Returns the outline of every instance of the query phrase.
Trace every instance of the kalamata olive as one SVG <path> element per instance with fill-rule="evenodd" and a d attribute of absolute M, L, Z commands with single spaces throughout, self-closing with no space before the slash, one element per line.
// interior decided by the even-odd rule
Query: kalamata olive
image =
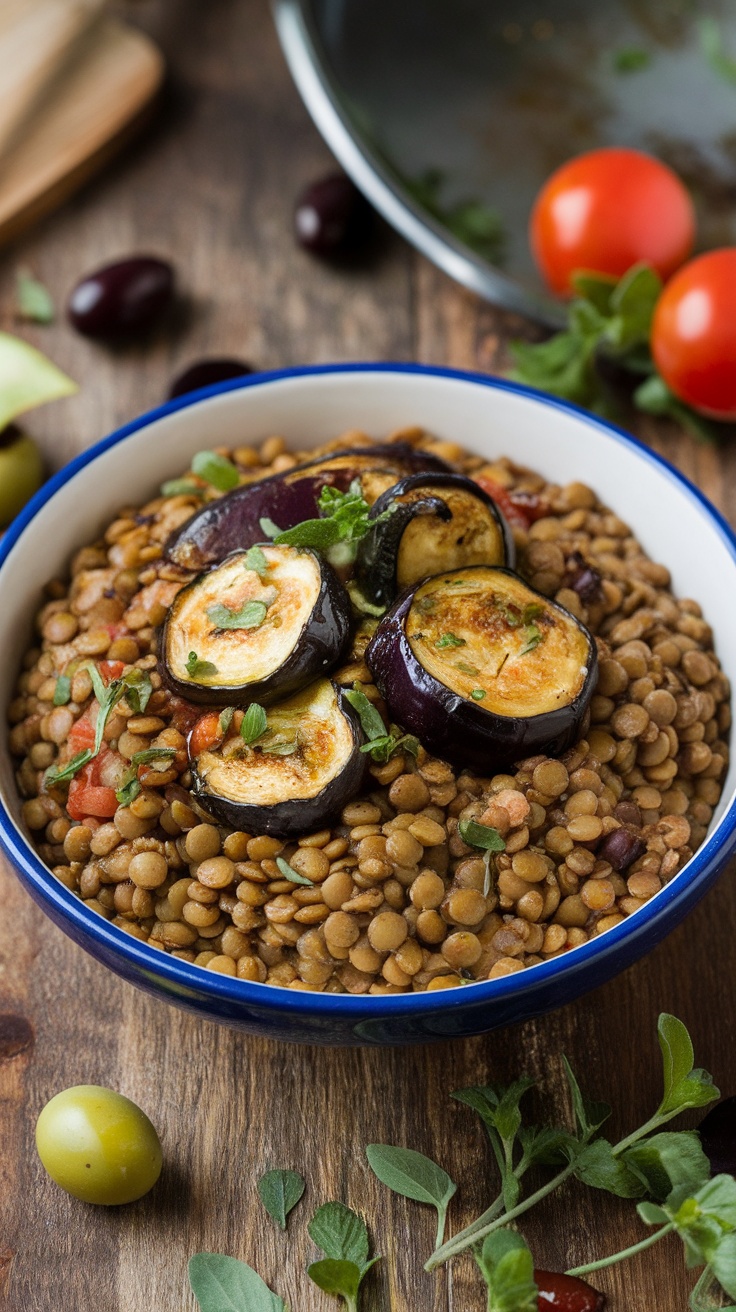
<path fill-rule="evenodd" d="M 615 871 L 621 873 L 627 870 L 629 866 L 646 852 L 646 844 L 639 838 L 622 827 L 613 831 L 606 836 L 596 851 L 596 855 L 599 860 L 607 861 Z"/>
<path fill-rule="evenodd" d="M 82 279 L 72 291 L 67 308 L 69 321 L 80 333 L 92 337 L 126 337 L 146 332 L 167 307 L 172 299 L 174 287 L 174 272 L 169 262 L 154 257 L 135 256 L 103 266 Z"/>
<path fill-rule="evenodd" d="M 602 600 L 603 596 L 601 574 L 585 560 L 581 553 L 576 551 L 572 553 L 568 563 L 568 586 L 578 594 L 582 601 L 588 604 Z"/>
<path fill-rule="evenodd" d="M 534 1277 L 538 1290 L 538 1312 L 602 1312 L 605 1307 L 605 1296 L 579 1277 L 570 1276 L 560 1273 L 535 1270 Z"/>
<path fill-rule="evenodd" d="M 232 358 L 207 358 L 194 362 L 174 379 L 169 390 L 169 400 L 174 398 L 213 384 L 245 375 L 253 372 L 252 366 Z"/>
<path fill-rule="evenodd" d="M 12 424 L 0 432 L 0 528 L 6 526 L 39 488 L 43 480 L 43 468 L 40 454 L 34 442 L 16 426 Z"/>
<path fill-rule="evenodd" d="M 713 1174 L 736 1174 L 736 1097 L 732 1096 L 723 1100 L 708 1112 L 698 1126 L 702 1147 L 711 1164 Z"/>
<path fill-rule="evenodd" d="M 294 218 L 296 237 L 302 247 L 315 254 L 326 256 L 356 251 L 368 237 L 372 223 L 373 212 L 368 202 L 347 176 L 338 173 L 329 175 L 309 185 L 298 198 Z"/>

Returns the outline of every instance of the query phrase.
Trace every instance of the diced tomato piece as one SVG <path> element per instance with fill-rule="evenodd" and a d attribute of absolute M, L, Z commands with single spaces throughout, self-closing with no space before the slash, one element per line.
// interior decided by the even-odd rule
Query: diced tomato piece
<path fill-rule="evenodd" d="M 108 684 L 121 676 L 125 668 L 125 662 L 104 660 L 99 663 L 99 668 L 104 681 Z"/>
<path fill-rule="evenodd" d="M 474 479 L 494 501 L 501 512 L 511 525 L 527 530 L 531 524 L 548 513 L 546 505 L 536 494 L 522 491 L 510 491 L 495 480 L 482 475 Z"/>
<path fill-rule="evenodd" d="M 198 719 L 189 736 L 189 753 L 192 758 L 199 756 L 203 752 L 209 750 L 222 741 L 223 736 L 220 730 L 220 714 L 217 710 L 206 713 Z"/>
<path fill-rule="evenodd" d="M 94 816 L 102 818 L 112 818 L 118 806 L 115 789 L 98 786 L 86 786 L 83 780 L 75 779 L 70 784 L 67 806 L 68 813 L 72 819 L 79 820 L 88 816 Z"/>
<path fill-rule="evenodd" d="M 88 711 L 78 720 L 73 724 L 68 736 L 68 743 L 74 754 L 86 749 L 93 749 L 95 740 L 95 729 Z"/>

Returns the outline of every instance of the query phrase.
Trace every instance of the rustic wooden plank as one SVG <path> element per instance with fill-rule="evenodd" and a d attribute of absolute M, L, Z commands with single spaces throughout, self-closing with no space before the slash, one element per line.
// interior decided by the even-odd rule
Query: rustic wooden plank
<path fill-rule="evenodd" d="M 561 1012 L 475 1040 L 402 1050 L 289 1048 L 208 1025 L 131 989 L 88 958 L 45 920 L 4 867 L 0 873 L 0 1012 L 24 1017 L 35 1029 L 35 1046 L 0 1050 L 0 1308 L 9 1312 L 56 1312 L 62 1301 L 76 1312 L 194 1312 L 186 1280 L 186 1260 L 195 1250 L 224 1250 L 251 1262 L 296 1308 L 333 1312 L 338 1304 L 312 1287 L 303 1268 L 315 1255 L 305 1229 L 317 1204 L 338 1197 L 364 1212 L 383 1260 L 367 1280 L 363 1312 L 470 1312 L 483 1306 L 479 1276 L 468 1258 L 436 1277 L 421 1272 L 435 1232 L 431 1211 L 385 1192 L 368 1171 L 362 1150 L 368 1141 L 406 1143 L 437 1158 L 462 1185 L 449 1217 L 454 1230 L 473 1218 L 495 1190 L 492 1160 L 479 1121 L 448 1097 L 454 1087 L 530 1073 L 541 1081 L 529 1104 L 540 1118 L 566 1115 L 559 1056 L 566 1051 L 589 1090 L 615 1103 L 614 1135 L 646 1116 L 658 1099 L 657 1013 L 672 1009 L 691 1026 L 698 1056 L 728 1092 L 736 1088 L 736 1051 L 731 986 L 736 889 L 732 870 L 682 927 L 635 968 Z M 412 358 L 492 371 L 507 364 L 507 341 L 530 327 L 475 301 L 385 232 L 366 267 L 337 272 L 294 249 L 289 218 L 296 188 L 330 163 L 291 86 L 264 7 L 253 0 L 147 0 L 120 9 L 144 18 L 174 68 L 171 99 L 150 139 L 5 256 L 0 268 L 3 325 L 12 327 L 11 282 L 16 263 L 29 264 L 61 301 L 84 267 L 142 247 L 175 258 L 189 302 L 150 343 L 112 351 L 74 336 L 62 321 L 47 329 L 22 329 L 83 383 L 79 396 L 34 415 L 31 424 L 55 464 L 164 395 L 171 374 L 200 354 L 236 353 L 266 366 L 321 359 Z M 65 1197 L 46 1180 L 33 1151 L 33 1121 L 44 1101 L 56 1090 L 87 1079 L 117 1087 L 143 1105 L 163 1134 L 167 1168 L 155 1193 L 128 1209 L 89 1209 Z M 530 1217 L 525 1229 L 542 1263 L 557 1268 L 641 1236 L 633 1206 L 573 1185 Z M 611 1312 L 632 1308 L 682 1312 L 691 1283 L 675 1244 L 597 1278 L 611 1296 Z M 708 450 L 657 424 L 641 431 L 735 515 L 734 453 Z M 309 1185 L 284 1238 L 265 1214 L 255 1192 L 256 1177 L 275 1165 L 301 1170 Z"/>

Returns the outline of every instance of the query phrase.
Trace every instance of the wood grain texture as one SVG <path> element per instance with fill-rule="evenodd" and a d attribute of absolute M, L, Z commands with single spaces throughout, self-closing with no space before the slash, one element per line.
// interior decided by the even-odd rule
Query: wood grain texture
<path fill-rule="evenodd" d="M 567 1053 L 589 1089 L 615 1103 L 614 1135 L 642 1120 L 657 1102 L 660 1076 L 654 1025 L 663 1008 L 682 1016 L 693 1032 L 697 1055 L 727 1093 L 736 1091 L 736 1053 L 732 973 L 736 894 L 732 871 L 667 942 L 622 976 L 557 1014 L 472 1041 L 403 1050 L 331 1050 L 276 1046 L 196 1021 L 125 986 L 69 942 L 40 914 L 5 868 L 0 875 L 0 1013 L 27 1019 L 36 1042 L 0 1044 L 0 1308 L 5 1312 L 195 1312 L 186 1277 L 186 1259 L 197 1250 L 222 1250 L 251 1262 L 297 1312 L 335 1312 L 338 1303 L 310 1286 L 304 1267 L 315 1255 L 305 1228 L 315 1206 L 339 1197 L 365 1214 L 383 1260 L 366 1281 L 365 1312 L 473 1312 L 483 1307 L 481 1285 L 468 1258 L 432 1278 L 421 1272 L 434 1235 L 430 1211 L 387 1194 L 367 1170 L 362 1147 L 369 1141 L 405 1143 L 434 1156 L 462 1183 L 449 1217 L 454 1230 L 473 1217 L 495 1190 L 490 1154 L 474 1116 L 448 1098 L 454 1087 L 529 1073 L 541 1082 L 530 1104 L 543 1116 L 564 1115 L 560 1053 Z M 161 43 L 173 72 L 168 103 L 146 140 L 5 256 L 0 267 L 2 326 L 12 328 L 12 281 L 17 264 L 29 265 L 62 303 L 78 276 L 96 263 L 140 248 L 172 257 L 180 270 L 183 295 L 179 310 L 149 343 L 111 351 L 74 336 L 61 319 L 48 329 L 22 329 L 83 384 L 78 396 L 33 415 L 32 426 L 54 464 L 165 396 L 171 374 L 202 354 L 236 354 L 263 366 L 336 359 L 412 358 L 492 371 L 504 366 L 507 340 L 526 326 L 474 300 L 384 230 L 363 268 L 335 271 L 296 250 L 289 230 L 294 193 L 331 163 L 289 80 L 262 0 L 139 0 L 127 8 Z M 155 1193 L 128 1209 L 92 1210 L 61 1194 L 42 1173 L 33 1150 L 33 1121 L 46 1099 L 61 1088 L 82 1081 L 112 1085 L 141 1103 L 162 1132 L 167 1166 Z M 633 1206 L 571 1186 L 529 1218 L 525 1230 L 542 1265 L 560 1268 L 633 1241 L 642 1234 Z M 599 1277 L 613 1312 L 684 1312 L 691 1282 L 675 1242 Z M 644 432 L 736 519 L 735 453 L 706 451 L 675 431 L 653 426 Z M 264 1213 L 254 1188 L 258 1175 L 275 1166 L 298 1168 L 309 1184 L 284 1237 Z"/>

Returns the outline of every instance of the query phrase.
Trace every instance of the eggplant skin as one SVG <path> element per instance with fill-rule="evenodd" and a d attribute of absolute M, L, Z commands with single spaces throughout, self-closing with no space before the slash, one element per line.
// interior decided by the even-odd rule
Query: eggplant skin
<path fill-rule="evenodd" d="M 268 518 L 284 530 L 317 516 L 319 492 L 327 484 L 345 492 L 355 478 L 373 471 L 377 494 L 383 491 L 388 478 L 389 485 L 411 473 L 426 471 L 450 472 L 449 467 L 438 457 L 405 444 L 397 443 L 351 448 L 333 452 L 297 467 L 236 488 L 202 508 L 173 533 L 163 548 L 165 557 L 186 569 L 200 571 L 219 562 L 236 550 L 247 548 L 263 541 L 261 519 Z M 377 477 L 385 469 L 386 478 Z"/>
<path fill-rule="evenodd" d="M 584 683 L 578 695 L 567 705 L 533 716 L 506 716 L 484 710 L 477 702 L 468 701 L 430 674 L 415 656 L 404 628 L 416 588 L 406 591 L 380 623 L 364 655 L 377 686 L 397 722 L 407 731 L 415 734 L 426 749 L 461 769 L 466 768 L 488 777 L 527 757 L 541 752 L 556 757 L 578 740 L 598 678 L 596 642 L 581 623 L 568 612 L 564 613 L 588 638 L 589 658 Z M 564 609 L 536 592 L 523 580 L 525 588 L 547 606 L 553 603 L 559 611 Z"/>
<path fill-rule="evenodd" d="M 377 521 L 359 545 L 355 571 L 357 583 L 367 600 L 378 606 L 388 606 L 404 587 L 414 585 L 429 574 L 481 563 L 513 568 L 515 561 L 515 544 L 512 531 L 497 505 L 479 484 L 462 474 L 431 471 L 409 475 L 382 494 L 372 505 L 370 519 Z M 478 559 L 477 540 L 470 539 L 466 560 L 457 559 L 458 552 L 462 557 L 463 539 L 458 540 L 451 510 L 442 495 L 453 492 L 469 494 L 478 505 L 479 516 L 488 526 L 488 519 L 497 527 L 499 550 L 493 559 Z M 426 558 L 419 548 L 416 552 L 416 567 L 409 578 L 399 579 L 400 555 L 403 537 L 411 523 L 428 518 L 427 530 L 432 536 Z M 447 549 L 451 559 L 425 569 L 423 561 L 431 560 L 430 552 L 441 550 L 441 529 L 437 542 L 439 523 L 446 525 Z M 393 512 L 382 521 L 379 517 L 388 510 Z"/>
<path fill-rule="evenodd" d="M 158 647 L 158 668 L 164 683 L 173 693 L 194 704 L 246 706 L 255 701 L 266 706 L 294 692 L 335 667 L 345 655 L 350 643 L 352 612 L 349 596 L 329 563 L 307 549 L 299 549 L 315 558 L 320 572 L 321 583 L 318 597 L 310 616 L 289 656 L 262 681 L 239 684 L 201 684 L 176 677 L 167 658 L 168 638 L 184 596 L 195 589 L 203 576 L 199 576 L 176 595 L 159 634 Z M 197 652 L 201 659 L 206 659 L 206 652 Z M 267 551 L 272 544 L 262 544 Z"/>
<path fill-rule="evenodd" d="M 198 770 L 196 759 L 191 761 L 192 791 L 204 809 L 221 823 L 236 830 L 286 839 L 300 837 L 322 827 L 362 790 L 366 769 L 366 755 L 360 751 L 365 739 L 357 716 L 344 697 L 341 687 L 332 683 L 335 694 L 335 710 L 347 721 L 351 737 L 351 748 L 343 768 L 313 797 L 288 796 L 270 805 L 236 801 L 209 791 L 205 781 Z"/>

